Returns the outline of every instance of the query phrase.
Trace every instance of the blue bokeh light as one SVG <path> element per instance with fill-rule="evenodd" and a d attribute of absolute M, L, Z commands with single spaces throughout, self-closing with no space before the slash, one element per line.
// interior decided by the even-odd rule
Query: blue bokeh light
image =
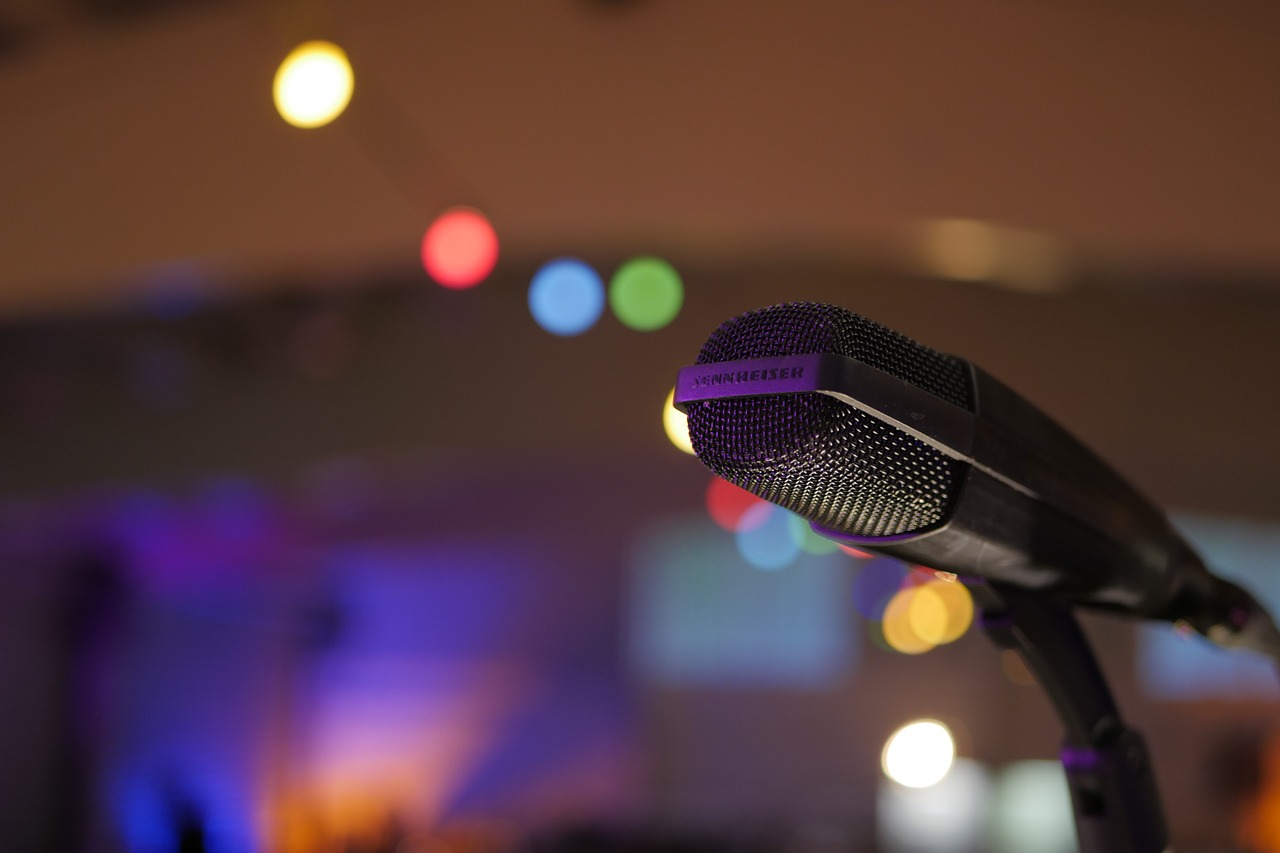
<path fill-rule="evenodd" d="M 756 568 L 766 570 L 777 570 L 785 567 L 794 561 L 800 552 L 800 548 L 792 534 L 789 513 L 771 504 L 763 503 L 749 509 L 743 517 L 741 526 L 735 536 L 739 552 L 745 561 Z"/>
<path fill-rule="evenodd" d="M 598 321 L 605 307 L 605 289 L 601 278 L 591 266 L 579 260 L 571 258 L 559 258 L 549 262 L 539 269 L 532 279 L 528 297 L 530 310 L 536 322 L 546 331 L 563 336 L 578 335 L 588 330 Z"/>
<path fill-rule="evenodd" d="M 877 557 L 861 566 L 853 582 L 853 598 L 856 609 L 866 619 L 878 621 L 883 618 L 885 608 L 894 595 L 901 587 L 909 571 L 908 567 L 899 561 L 888 557 Z"/>

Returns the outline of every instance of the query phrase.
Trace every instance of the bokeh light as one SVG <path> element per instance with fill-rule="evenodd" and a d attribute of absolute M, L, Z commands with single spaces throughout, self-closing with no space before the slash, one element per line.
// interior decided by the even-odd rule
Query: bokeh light
<path fill-rule="evenodd" d="M 1069 275 L 1069 266 L 1065 252 L 1059 241 L 1046 234 L 968 219 L 935 219 L 922 222 L 919 229 L 919 252 L 924 268 L 930 274 L 957 281 L 981 281 L 1024 292 L 1047 293 L 1061 289 Z"/>
<path fill-rule="evenodd" d="M 1046 760 L 1017 761 L 1003 768 L 993 786 L 989 816 L 987 849 L 994 853 L 1074 853 L 1079 847 L 1069 787 L 1060 762 Z"/>
<path fill-rule="evenodd" d="M 887 741 L 882 754 L 882 770 L 889 779 L 899 784 L 913 788 L 924 788 L 936 784 L 945 778 L 955 759 L 956 748 L 954 739 L 949 729 L 938 720 L 917 720 L 898 729 Z"/>
<path fill-rule="evenodd" d="M 307 41 L 291 51 L 278 68 L 273 82 L 273 96 L 278 113 L 291 125 L 302 128 L 315 128 L 328 124 L 344 111 L 351 99 L 354 86 L 353 72 L 345 52 L 335 44 L 325 41 Z"/>
<path fill-rule="evenodd" d="M 799 515 L 789 514 L 790 529 L 794 540 L 799 548 L 806 553 L 821 555 L 833 553 L 839 550 L 839 545 L 832 540 L 818 534 L 814 531 L 808 521 Z"/>
<path fill-rule="evenodd" d="M 910 585 L 903 585 L 891 598 L 885 608 L 882 620 L 882 627 L 884 640 L 892 650 L 905 654 L 922 654 L 931 650 L 937 645 L 918 633 L 912 618 L 914 606 L 922 588 Z"/>
<path fill-rule="evenodd" d="M 936 784 L 925 788 L 908 788 L 885 779 L 878 787 L 876 801 L 877 849 L 887 853 L 1003 853 L 990 848 L 988 842 L 991 781 L 989 771 L 978 761 L 957 757 L 947 775 Z M 1017 848 L 1017 853 L 1049 853 L 1034 847 Z"/>
<path fill-rule="evenodd" d="M 800 550 L 791 532 L 790 513 L 769 503 L 761 502 L 747 510 L 742 517 L 735 538 L 739 553 L 747 563 L 758 569 L 773 570 L 784 568 L 795 560 Z"/>
<path fill-rule="evenodd" d="M 709 514 L 717 525 L 731 532 L 736 532 L 746 523 L 753 521 L 763 521 L 763 516 L 757 515 L 750 519 L 745 518 L 749 509 L 767 503 L 752 493 L 720 477 L 714 477 L 709 484 L 706 493 L 706 503 Z"/>
<path fill-rule="evenodd" d="M 683 286 L 680 276 L 670 264 L 656 257 L 639 257 L 627 262 L 617 270 L 610 283 L 608 298 L 612 311 L 625 326 L 640 331 L 652 331 L 665 327 L 678 315 L 683 302 Z"/>
<path fill-rule="evenodd" d="M 881 620 L 889 602 L 901 587 L 909 571 L 906 565 L 899 561 L 888 557 L 877 557 L 861 565 L 853 581 L 853 598 L 856 610 L 866 619 L 877 621 Z"/>
<path fill-rule="evenodd" d="M 904 574 L 897 590 L 893 592 L 880 617 L 882 635 L 886 646 L 891 650 L 906 654 L 921 654 L 960 638 L 973 623 L 974 605 L 969 589 L 951 577 L 940 577 L 929 571 L 914 566 Z M 883 595 L 888 577 L 876 581 L 880 585 L 870 590 L 870 595 Z"/>
<path fill-rule="evenodd" d="M 423 238 L 421 249 L 421 259 L 426 271 L 438 284 L 453 289 L 467 288 L 480 283 L 491 273 L 497 261 L 499 248 L 496 234 L 488 219 L 480 212 L 470 208 L 451 208 L 442 214 L 430 225 Z"/>
<path fill-rule="evenodd" d="M 902 591 L 908 593 L 905 616 L 911 634 L 931 648 L 941 644 L 942 638 L 950 629 L 946 600 L 927 585 L 921 585 Z"/>
<path fill-rule="evenodd" d="M 663 423 L 665 432 L 672 444 L 682 451 L 691 455 L 695 454 L 689 434 L 686 415 L 674 406 L 674 398 L 675 388 L 668 393 L 664 406 Z"/>
<path fill-rule="evenodd" d="M 982 281 L 994 278 L 998 270 L 1000 247 L 999 231 L 993 226 L 980 221 L 965 219 L 940 219 L 926 222 L 921 233 L 921 247 L 924 260 L 929 269 L 940 277 L 962 281 Z"/>
<path fill-rule="evenodd" d="M 887 652 L 894 652 L 894 650 L 885 639 L 883 628 L 883 623 L 877 620 L 869 620 L 865 622 L 866 632 L 873 645 Z"/>
<path fill-rule="evenodd" d="M 934 577 L 914 589 L 909 608 L 908 617 L 912 630 L 922 639 L 934 645 L 943 645 L 959 639 L 973 623 L 974 613 L 973 599 L 967 587 L 955 580 L 946 580 Z"/>
<path fill-rule="evenodd" d="M 535 320 L 543 329 L 556 335 L 569 336 L 581 334 L 595 325 L 603 312 L 605 304 L 605 290 L 601 278 L 590 265 L 574 258 L 560 258 L 548 262 L 539 269 L 532 279 L 528 296 L 529 308 Z"/>

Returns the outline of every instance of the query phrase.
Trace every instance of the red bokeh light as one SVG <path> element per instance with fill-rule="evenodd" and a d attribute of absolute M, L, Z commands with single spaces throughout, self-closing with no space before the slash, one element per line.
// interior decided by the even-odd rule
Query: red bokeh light
<path fill-rule="evenodd" d="M 735 532 L 743 528 L 745 517 L 755 507 L 767 504 L 762 499 L 724 479 L 715 476 L 709 484 L 706 494 L 706 503 L 708 511 L 715 523 L 724 529 Z M 763 520 L 764 513 L 757 515 L 756 524 Z"/>
<path fill-rule="evenodd" d="M 440 215 L 430 226 L 424 236 L 421 249 L 422 262 L 428 274 L 442 286 L 457 289 L 467 288 L 482 282 L 493 271 L 498 255 L 498 239 L 492 226 L 483 214 L 470 208 L 453 208 Z"/>

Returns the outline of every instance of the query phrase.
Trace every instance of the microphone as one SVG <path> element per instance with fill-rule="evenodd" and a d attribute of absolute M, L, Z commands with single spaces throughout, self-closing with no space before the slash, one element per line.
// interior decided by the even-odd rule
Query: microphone
<path fill-rule="evenodd" d="M 674 403 L 687 414 L 691 442 L 699 459 L 717 475 L 804 518 L 822 535 L 946 572 L 1004 583 L 1051 597 L 1063 604 L 1189 624 L 1219 645 L 1252 649 L 1280 660 L 1280 633 L 1266 611 L 1245 589 L 1213 575 L 1162 512 L 1074 437 L 1013 391 L 962 358 L 938 352 L 844 308 L 798 301 L 749 312 L 724 323 L 707 339 L 694 365 L 679 371 Z"/>

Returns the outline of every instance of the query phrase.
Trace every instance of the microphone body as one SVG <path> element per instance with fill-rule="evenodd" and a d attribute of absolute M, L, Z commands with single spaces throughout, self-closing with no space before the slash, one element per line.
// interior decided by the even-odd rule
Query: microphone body
<path fill-rule="evenodd" d="M 1214 576 L 1159 510 L 1080 442 L 1012 390 L 966 360 L 934 351 L 841 307 L 790 302 L 728 320 L 708 339 L 695 365 L 680 371 L 675 400 L 688 414 L 690 437 L 698 457 L 718 475 L 805 518 L 819 533 L 935 569 L 1002 582 L 1043 593 L 1065 603 L 1171 621 L 1185 621 L 1219 644 L 1252 648 L 1280 659 L 1280 634 L 1262 607 L 1242 588 Z"/>

